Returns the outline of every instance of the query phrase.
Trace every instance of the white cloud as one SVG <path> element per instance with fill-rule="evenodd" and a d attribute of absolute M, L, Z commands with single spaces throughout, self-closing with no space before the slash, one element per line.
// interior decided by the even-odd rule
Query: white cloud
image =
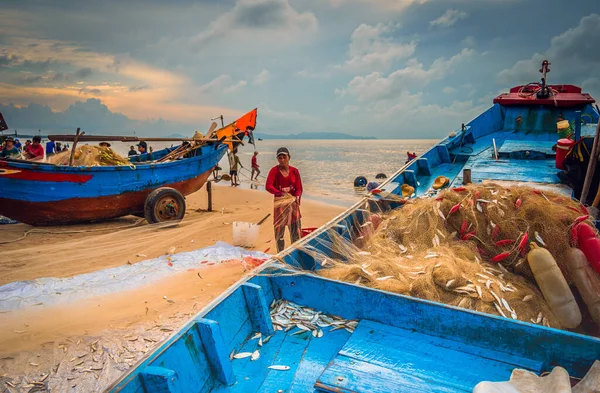
<path fill-rule="evenodd" d="M 198 88 L 198 93 L 209 95 L 209 94 L 230 93 L 234 92 L 246 86 L 247 82 L 243 80 L 234 83 L 233 78 L 229 75 L 220 75 L 206 84 L 202 85 Z"/>
<path fill-rule="evenodd" d="M 264 69 L 259 73 L 259 74 L 254 77 L 253 84 L 256 85 L 261 85 L 267 82 L 270 78 L 270 73 L 268 70 Z"/>
<path fill-rule="evenodd" d="M 332 7 L 336 8 L 346 4 L 357 3 L 362 3 L 367 5 L 372 8 L 379 8 L 385 11 L 389 10 L 398 12 L 403 10 L 409 6 L 413 4 L 424 4 L 429 0 L 328 0 Z"/>
<path fill-rule="evenodd" d="M 469 47 L 471 48 L 475 46 L 476 45 L 476 41 L 474 37 L 472 36 L 468 36 L 460 42 L 465 47 Z"/>
<path fill-rule="evenodd" d="M 351 105 L 346 105 L 342 110 L 342 114 L 349 114 L 354 113 L 360 110 L 360 108 L 359 106 Z"/>
<path fill-rule="evenodd" d="M 387 76 L 379 72 L 374 72 L 365 76 L 356 76 L 350 81 L 345 89 L 336 90 L 336 94 L 340 96 L 354 96 L 359 101 L 363 102 L 377 100 L 384 100 L 394 97 L 403 91 L 416 87 L 421 88 L 427 85 L 430 81 L 443 79 L 447 75 L 453 72 L 456 66 L 472 58 L 475 52 L 471 49 L 463 49 L 461 52 L 448 59 L 441 57 L 435 60 L 428 69 L 424 69 L 423 64 L 416 59 L 411 59 L 407 62 L 407 66 L 391 73 Z"/>
<path fill-rule="evenodd" d="M 505 69 L 498 74 L 497 78 L 500 83 L 514 84 L 532 82 L 541 80 L 539 71 L 542 61 L 548 59 L 551 63 L 551 71 L 547 78 L 549 83 L 572 84 L 581 84 L 584 89 L 592 89 L 588 91 L 593 94 L 600 94 L 600 90 L 594 82 L 600 68 L 600 51 L 597 50 L 596 43 L 600 41 L 600 14 L 591 14 L 582 18 L 578 25 L 551 39 L 549 48 L 545 52 L 535 54 L 529 59 L 521 60 L 517 62 L 510 68 Z"/>
<path fill-rule="evenodd" d="M 237 38 L 248 38 L 248 34 L 255 33 L 262 34 L 262 38 L 272 38 L 287 37 L 294 33 L 315 32 L 318 28 L 318 22 L 316 16 L 309 12 L 299 13 L 289 4 L 289 0 L 239 0 L 230 11 L 224 13 L 215 20 L 202 32 L 193 38 L 192 43 L 198 49 L 213 40 L 233 35 Z"/>
<path fill-rule="evenodd" d="M 301 77 L 308 78 L 323 79 L 328 78 L 331 76 L 331 72 L 327 71 L 315 72 L 307 70 L 301 70 L 295 74 Z"/>
<path fill-rule="evenodd" d="M 400 43 L 396 42 L 389 36 L 394 30 L 396 26 L 388 24 L 380 24 L 374 26 L 362 24 L 354 30 L 351 36 L 351 41 L 349 45 L 348 59 L 342 67 L 343 68 L 352 71 L 362 71 L 387 70 L 394 61 L 412 56 L 416 48 L 416 44 L 414 41 L 409 43 Z"/>
<path fill-rule="evenodd" d="M 448 9 L 443 15 L 436 19 L 430 22 L 430 27 L 441 28 L 446 28 L 450 27 L 454 25 L 459 21 L 466 18 L 468 15 L 464 11 L 460 11 L 451 9 Z"/>
<path fill-rule="evenodd" d="M 442 91 L 443 93 L 447 94 L 451 94 L 457 91 L 456 90 L 456 89 L 452 87 L 444 87 Z"/>

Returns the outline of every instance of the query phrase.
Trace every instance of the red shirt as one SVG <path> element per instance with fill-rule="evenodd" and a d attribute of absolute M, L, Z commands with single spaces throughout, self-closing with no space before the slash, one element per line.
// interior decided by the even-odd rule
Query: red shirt
<path fill-rule="evenodd" d="M 251 167 L 254 168 L 259 168 L 259 165 L 257 164 L 257 160 L 256 156 L 253 156 L 251 160 Z"/>
<path fill-rule="evenodd" d="M 32 144 L 28 146 L 27 147 L 25 151 L 26 151 L 28 158 L 32 159 L 33 158 L 42 158 L 44 155 L 44 150 L 40 143 L 36 145 Z"/>
<path fill-rule="evenodd" d="M 302 194 L 302 184 L 299 172 L 297 168 L 290 166 L 289 169 L 289 175 L 285 178 L 281 173 L 278 166 L 274 166 L 269 172 L 266 182 L 265 187 L 268 192 L 276 196 L 276 197 L 284 195 L 283 188 L 290 187 L 291 191 L 288 193 L 299 198 Z"/>

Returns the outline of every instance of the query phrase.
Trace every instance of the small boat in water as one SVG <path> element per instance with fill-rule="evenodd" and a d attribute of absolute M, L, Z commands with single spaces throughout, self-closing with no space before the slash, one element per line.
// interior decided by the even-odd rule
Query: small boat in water
<path fill-rule="evenodd" d="M 179 138 L 186 141 L 181 145 L 152 152 L 150 157 L 147 153 L 130 157 L 128 165 L 88 166 L 55 165 L 50 163 L 12 159 L 0 159 L 0 215 L 31 225 L 55 225 L 97 221 L 133 214 L 145 217 L 151 223 L 182 219 L 185 213 L 185 196 L 197 191 L 206 183 L 214 168 L 225 154 L 228 148 L 232 149 L 240 143 L 249 130 L 253 130 L 256 124 L 256 109 L 229 125 L 211 133 L 212 138 L 203 138 L 199 140 Z M 118 140 L 128 142 L 142 140 L 135 137 L 85 136 L 49 136 L 54 140 L 66 140 L 93 141 Z"/>
<path fill-rule="evenodd" d="M 470 392 L 482 381 L 508 381 L 516 368 L 542 375 L 558 365 L 567 371 L 573 383 L 582 378 L 600 356 L 600 338 L 548 327 L 541 315 L 531 321 L 518 320 L 515 310 L 502 297 L 497 315 L 448 304 L 390 292 L 361 285 L 361 274 L 374 275 L 367 264 L 359 265 L 357 282 L 341 282 L 318 275 L 333 261 L 355 258 L 332 245 L 341 238 L 354 246 L 345 247 L 358 255 L 368 257 L 371 252 L 357 248 L 375 215 L 405 210 L 408 200 L 422 197 L 426 200 L 437 198 L 432 188 L 446 187 L 449 192 L 463 192 L 463 183 L 483 184 L 487 181 L 526 184 L 537 190 L 550 188 L 569 194 L 573 191 L 560 185 L 554 148 L 557 137 L 557 119 L 570 120 L 576 141 L 598 121 L 599 113 L 592 105 L 594 100 L 574 85 L 545 85 L 545 72 L 542 84 L 516 87 L 496 98 L 491 108 L 417 158 L 406 164 L 360 201 L 332 221 L 291 246 L 261 268 L 255 276 L 242 279 L 209 305 L 166 341 L 162 343 L 110 388 L 111 392 Z M 470 301 L 482 299 L 482 288 L 490 290 L 493 267 L 483 276 L 483 284 L 473 283 L 457 289 Z M 494 277 L 500 296 L 507 296 L 518 288 L 500 280 L 505 273 Z M 493 206 L 508 202 L 475 201 Z M 512 251 L 517 258 L 520 250 L 515 244 Z M 534 295 L 518 300 L 524 303 L 531 301 Z M 461 208 L 454 206 L 444 219 Z M 399 245 L 401 254 L 412 248 Z M 382 283 L 393 277 L 379 277 Z M 583 117 L 592 119 L 584 125 Z M 429 253 L 425 258 L 440 256 Z"/>

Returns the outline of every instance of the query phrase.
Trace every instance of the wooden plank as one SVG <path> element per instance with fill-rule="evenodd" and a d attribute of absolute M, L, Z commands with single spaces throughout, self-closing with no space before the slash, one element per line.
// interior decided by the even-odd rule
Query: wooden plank
<path fill-rule="evenodd" d="M 470 392 L 472 391 L 458 388 L 439 385 L 433 381 L 425 380 L 413 375 L 405 370 L 394 370 L 342 356 L 337 356 L 319 378 L 314 388 L 319 392 L 344 393 L 438 393 L 449 393 Z"/>
<path fill-rule="evenodd" d="M 499 149 L 499 153 L 510 153 L 520 151 L 534 151 L 543 153 L 549 155 L 556 155 L 552 148 L 556 143 L 555 141 L 540 141 L 518 140 L 510 140 L 506 140 Z"/>
<path fill-rule="evenodd" d="M 229 358 L 229 354 L 228 349 L 225 344 L 220 329 L 219 324 L 215 321 L 202 318 L 196 319 L 196 326 L 200 334 L 202 344 L 212 370 L 215 375 L 217 380 L 223 384 L 230 386 L 235 383 L 235 379 Z"/>
<path fill-rule="evenodd" d="M 261 286 L 250 283 L 241 284 L 242 286 L 247 307 L 254 330 L 265 335 L 272 335 L 274 331 L 270 315 L 268 304 L 267 305 L 265 294 Z"/>
<path fill-rule="evenodd" d="M 177 374 L 175 371 L 161 367 L 146 367 L 140 375 L 143 383 L 144 389 L 146 392 L 167 393 L 184 393 L 184 391 L 181 387 L 177 378 Z"/>

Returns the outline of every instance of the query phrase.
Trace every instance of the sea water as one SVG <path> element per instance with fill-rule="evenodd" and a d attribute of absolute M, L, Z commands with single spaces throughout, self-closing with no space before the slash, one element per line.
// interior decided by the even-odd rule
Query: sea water
<path fill-rule="evenodd" d="M 356 190 L 352 183 L 357 176 L 365 176 L 369 181 L 378 181 L 374 178 L 380 173 L 390 176 L 405 164 L 408 151 L 422 154 L 435 144 L 437 140 L 274 140 L 270 140 L 256 141 L 256 147 L 244 141 L 245 145 L 238 148 L 238 155 L 244 168 L 239 170 L 240 187 L 263 190 L 266 177 L 270 169 L 277 164 L 276 152 L 279 147 L 287 147 L 291 155 L 290 165 L 299 169 L 304 187 L 303 197 L 344 206 L 349 206 L 360 199 L 364 194 L 365 190 Z M 259 152 L 257 160 L 261 170 L 259 182 L 250 183 L 251 158 L 255 150 Z M 128 146 L 114 142 L 113 147 L 120 155 L 127 156 Z M 222 169 L 221 174 L 229 174 L 229 163 L 225 155 L 219 165 Z M 148 143 L 156 151 L 172 144 L 171 143 Z M 229 181 L 221 181 L 217 185 L 230 185 Z"/>

